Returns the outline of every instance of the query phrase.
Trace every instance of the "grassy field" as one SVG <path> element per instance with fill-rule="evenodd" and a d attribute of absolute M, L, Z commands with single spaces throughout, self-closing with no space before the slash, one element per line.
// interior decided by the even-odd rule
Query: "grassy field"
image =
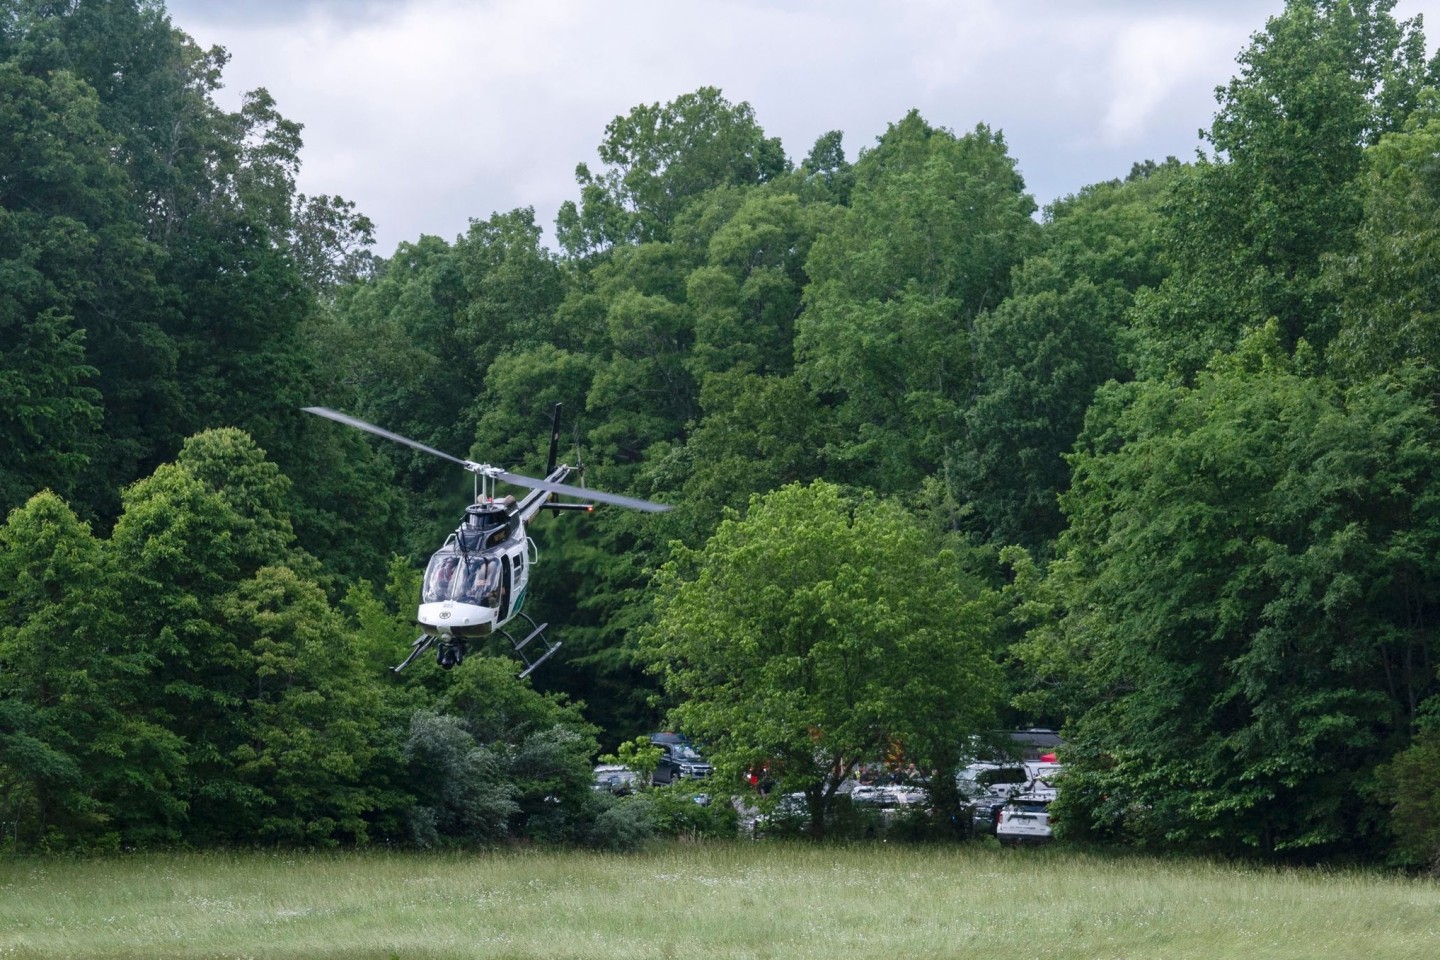
<path fill-rule="evenodd" d="M 477 855 L 336 854 L 148 856 L 91 861 L 37 860 L 0 862 L 0 958 L 472 958 L 701 958 L 983 957 L 1005 960 L 1080 958 L 1365 958 L 1440 958 L 1440 884 L 1366 874 L 1262 870 L 1202 863 L 1083 856 L 1057 848 L 1006 851 L 978 844 L 951 847 L 739 845 L 672 846 L 639 856 L 516 852 Z"/>

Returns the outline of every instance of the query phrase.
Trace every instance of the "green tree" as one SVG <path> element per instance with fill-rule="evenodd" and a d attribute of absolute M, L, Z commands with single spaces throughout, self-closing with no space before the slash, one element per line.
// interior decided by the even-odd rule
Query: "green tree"
<path fill-rule="evenodd" d="M 1005 299 L 1011 269 L 1026 253 L 1038 228 L 1029 217 L 1035 209 L 1001 135 L 983 126 L 962 136 L 929 126 L 913 111 L 859 158 L 852 204 L 841 223 L 816 239 L 805 267 L 811 279 L 805 291 L 805 311 L 796 322 L 796 348 L 800 371 L 816 392 L 837 406 L 844 441 L 827 452 L 834 466 L 858 482 L 888 490 L 911 490 L 941 465 L 945 449 L 958 435 L 959 418 L 972 384 L 970 328 L 977 314 Z"/>
<path fill-rule="evenodd" d="M 1072 524 L 1063 539 L 1063 618 L 1022 655 L 1044 657 L 1034 667 L 1089 690 L 1083 715 L 1069 726 L 1065 818 L 1095 830 L 1127 829 L 1146 839 L 1265 851 L 1364 849 L 1375 840 L 1360 788 L 1376 766 L 1406 742 L 1420 703 L 1436 689 L 1431 623 L 1436 605 L 1434 558 L 1440 545 L 1434 492 L 1440 477 L 1440 430 L 1421 383 L 1382 377 L 1344 391 L 1288 369 L 1283 337 L 1274 324 L 1245 343 L 1237 360 L 1202 376 L 1194 388 L 1150 383 L 1104 389 L 1079 450 L 1065 508 Z"/>
<path fill-rule="evenodd" d="M 441 843 L 491 843 L 507 837 L 553 842 L 576 842 L 588 834 L 594 815 L 591 762 L 596 750 L 593 728 L 581 717 L 579 709 L 560 695 L 543 695 L 515 676 L 514 660 L 477 654 L 435 686 L 428 705 L 414 715 L 404 750 L 416 799 L 411 815 L 412 832 L 422 845 Z"/>
<path fill-rule="evenodd" d="M 940 550 L 898 505 L 870 497 L 848 501 L 836 487 L 818 482 L 806 487 L 792 485 L 753 501 L 744 519 L 727 519 L 701 550 L 680 549 L 656 577 L 655 624 L 642 635 L 641 652 L 662 679 L 676 727 L 705 745 L 722 775 L 737 783 L 744 771 L 767 761 L 781 791 L 805 791 L 815 834 L 825 832 L 837 788 L 859 762 L 880 760 L 899 746 L 914 763 L 948 777 L 956 748 L 969 736 L 987 729 L 999 689 L 992 639 L 993 597 L 951 550 Z"/>
<path fill-rule="evenodd" d="M 338 196 L 321 195 L 310 197 L 300 194 L 295 197 L 289 241 L 290 252 L 299 272 L 309 288 L 320 297 L 329 298 L 339 287 L 373 277 L 379 271 L 381 260 L 369 251 L 374 243 L 374 224 L 368 217 L 358 211 L 355 204 Z"/>
<path fill-rule="evenodd" d="M 580 205 L 567 200 L 557 218 L 557 235 L 563 248 L 574 258 L 622 244 L 667 239 L 672 222 L 689 201 L 718 186 L 764 183 L 790 169 L 779 140 L 765 137 L 748 103 L 730 104 L 716 87 L 703 87 L 666 104 L 641 105 L 611 121 L 599 149 L 600 160 L 609 167 L 597 176 L 583 163 L 577 167 L 576 178 L 582 193 Z"/>
<path fill-rule="evenodd" d="M 467 234 L 456 242 L 455 250 L 468 299 L 458 335 L 470 353 L 469 359 L 482 375 L 501 354 L 559 341 L 565 334 L 553 327 L 554 315 L 566 292 L 566 279 L 555 256 L 541 245 L 541 228 L 535 222 L 533 208 L 525 208 L 493 215 L 486 221 L 472 220 Z"/>
<path fill-rule="evenodd" d="M 976 323 L 977 395 L 964 413 L 965 435 L 951 466 L 961 495 L 975 513 L 984 538 L 995 543 L 1017 543 L 1039 550 L 1055 538 L 1063 527 L 1057 495 L 1068 486 L 1069 467 L 1063 458 L 1079 433 L 1095 387 L 1119 374 L 1116 313 L 1096 286 L 1083 279 L 1059 294 L 1049 292 L 1013 297 Z"/>
<path fill-rule="evenodd" d="M 338 291 L 333 310 L 315 329 L 324 360 L 319 377 L 327 404 L 458 457 L 468 452 L 475 436 L 473 400 L 483 388 L 485 370 L 477 365 L 472 354 L 476 339 L 464 332 L 468 302 L 465 274 L 455 247 L 430 235 L 411 243 L 402 243 L 379 277 Z M 469 484 L 430 455 L 393 443 L 356 436 L 341 440 L 344 461 L 363 463 L 367 444 L 393 471 L 389 482 L 408 492 L 408 511 L 399 513 L 395 549 L 408 555 L 428 552 L 445 536 L 469 496 Z M 329 435 L 356 433 L 332 424 L 321 424 Z M 364 510 L 341 517 L 340 530 L 352 517 L 367 515 Z M 327 482 L 336 497 L 355 497 L 342 492 Z"/>
<path fill-rule="evenodd" d="M 1176 270 L 1155 295 L 1140 299 L 1137 319 L 1147 338 L 1147 370 L 1193 375 L 1217 352 L 1229 351 L 1247 334 L 1275 317 L 1285 343 L 1292 349 L 1302 338 L 1323 351 L 1333 334 L 1329 297 L 1319 279 L 1325 256 L 1349 254 L 1361 215 L 1360 174 L 1363 149 L 1385 133 L 1401 129 L 1426 80 L 1423 36 L 1416 21 L 1397 22 L 1391 15 L 1395 0 L 1291 0 L 1238 57 L 1242 73 L 1217 92 L 1220 108 L 1207 135 L 1216 155 L 1201 158 L 1190 174 L 1178 180 L 1168 220 L 1167 239 Z"/>
<path fill-rule="evenodd" d="M 1079 433 L 1096 387 L 1112 378 L 1125 378 L 1128 372 L 1126 314 L 1137 290 L 1158 285 L 1164 276 L 1164 260 L 1158 244 L 1159 206 L 1180 166 L 1175 161 L 1160 165 L 1137 165 L 1130 180 L 1095 185 L 1049 207 L 1039 240 L 1043 247 L 1015 270 L 1013 295 L 974 320 L 974 393 L 964 411 L 964 432 L 948 460 L 946 472 L 955 500 L 963 504 L 966 516 L 958 521 L 994 544 L 1021 544 L 1043 555 L 1063 527 L 1057 496 L 1069 485 L 1069 467 L 1063 458 Z"/>
<path fill-rule="evenodd" d="M 415 714 L 403 749 L 417 801 L 410 811 L 411 841 L 422 848 L 446 844 L 493 844 L 507 837 L 509 821 L 518 809 L 514 801 L 515 787 L 504 775 L 504 759 L 492 749 L 477 742 L 458 717 L 422 710 Z"/>
<path fill-rule="evenodd" d="M 368 672 L 355 637 L 347 632 L 319 589 L 286 567 L 266 566 L 220 601 L 218 612 L 229 636 L 247 655 L 243 664 L 251 680 L 245 699 L 248 739 L 234 746 L 229 758 L 238 777 L 267 798 L 258 820 L 233 823 L 233 842 L 261 840 L 285 844 L 363 842 L 369 839 L 367 817 L 377 805 L 376 793 L 368 782 L 377 754 L 385 747 L 384 712 L 376 709 L 381 674 Z"/>
<path fill-rule="evenodd" d="M 1389 826 L 1395 842 L 1392 859 L 1407 866 L 1425 868 L 1433 872 L 1440 867 L 1440 774 L 1440 740 L 1432 721 L 1424 726 L 1410 745 L 1377 770 L 1377 782 L 1374 794 L 1389 812 Z"/>
<path fill-rule="evenodd" d="M 855 178 L 853 165 L 846 160 L 843 145 L 843 133 L 839 131 L 829 131 L 817 139 L 810 152 L 800 166 L 799 172 L 806 180 L 805 194 L 819 194 L 823 199 L 844 206 L 849 204 Z"/>
<path fill-rule="evenodd" d="M 0 530 L 0 772 L 0 808 L 25 847 L 41 844 L 55 848 L 112 848 L 118 844 L 172 838 L 184 805 L 172 790 L 181 765 L 181 738 L 149 721 L 136 697 L 153 662 L 117 628 L 116 600 L 104 562 L 103 547 L 57 496 L 45 491 L 11 514 Z"/>
<path fill-rule="evenodd" d="M 1338 326 L 1334 347 L 1327 355 L 1330 366 L 1348 379 L 1364 379 L 1409 363 L 1440 366 L 1440 295 L 1435 267 L 1440 260 L 1440 236 L 1436 226 L 1440 208 L 1440 180 L 1432 159 L 1440 149 L 1440 101 L 1434 91 L 1428 91 L 1421 107 L 1412 114 L 1403 132 L 1388 133 L 1365 153 L 1362 179 L 1364 213 L 1354 250 L 1331 259 L 1326 265 L 1327 288 L 1337 299 Z"/>
<path fill-rule="evenodd" d="M 367 815 L 382 803 L 378 789 L 363 786 L 386 742 L 379 726 L 387 715 L 360 643 L 331 609 L 319 587 L 303 575 L 315 564 L 296 548 L 285 509 L 288 483 L 248 436 L 234 429 L 207 432 L 189 440 L 177 461 L 125 491 L 125 507 L 107 548 L 120 633 L 150 665 L 136 698 L 148 720 L 184 739 L 183 766 L 171 791 L 187 807 L 184 832 L 191 842 L 232 842 L 253 837 L 288 842 L 365 841 Z"/>
<path fill-rule="evenodd" d="M 741 368 L 755 374 L 789 374 L 793 368 L 794 324 L 802 309 L 803 292 L 808 281 L 804 266 L 816 237 L 837 220 L 838 208 L 825 204 L 804 204 L 796 195 L 766 189 L 747 192 L 739 208 L 708 239 L 705 264 L 686 277 L 686 300 L 695 315 L 695 336 L 691 366 L 698 381 L 706 372 L 726 372 Z"/>
<path fill-rule="evenodd" d="M 654 772 L 659 765 L 664 753 L 663 749 L 644 735 L 631 740 L 621 742 L 614 753 L 600 756 L 602 762 L 623 765 L 636 774 L 636 784 L 638 788 L 643 789 L 651 785 Z"/>
<path fill-rule="evenodd" d="M 87 360 L 84 329 L 76 314 L 102 294 L 90 267 L 95 259 L 124 258 L 131 236 L 111 225 L 124 206 L 125 182 L 109 160 L 116 139 L 100 125 L 95 94 L 67 71 L 29 77 L 14 62 L 0 62 L 0 168 L 8 172 L 0 183 L 0 387 L 0 440 L 9 452 L 0 468 L 0 511 L 8 512 L 45 486 L 72 493 L 94 447 L 93 432 L 101 420 L 100 395 L 91 384 L 97 371 Z"/>

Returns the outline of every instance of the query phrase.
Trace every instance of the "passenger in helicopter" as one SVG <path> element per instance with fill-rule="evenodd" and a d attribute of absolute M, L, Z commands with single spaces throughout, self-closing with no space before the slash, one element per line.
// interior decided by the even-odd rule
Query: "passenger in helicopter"
<path fill-rule="evenodd" d="M 459 587 L 456 592 L 455 599 L 460 602 L 474 604 L 484 603 L 484 596 L 489 587 L 488 568 L 489 564 L 484 558 L 471 558 L 466 564 Z"/>
<path fill-rule="evenodd" d="M 426 580 L 423 591 L 423 602 L 437 602 L 449 599 L 453 580 L 459 563 L 459 558 L 452 555 L 437 554 L 431 561 L 426 574 Z"/>

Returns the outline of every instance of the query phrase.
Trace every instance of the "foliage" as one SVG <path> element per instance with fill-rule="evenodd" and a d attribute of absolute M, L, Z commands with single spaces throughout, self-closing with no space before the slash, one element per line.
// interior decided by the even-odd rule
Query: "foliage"
<path fill-rule="evenodd" d="M 664 749 L 643 736 L 620 743 L 614 754 L 607 754 L 600 757 L 601 762 L 622 765 L 636 773 L 637 782 L 642 788 L 651 784 L 654 772 L 663 757 Z"/>
<path fill-rule="evenodd" d="M 1220 108 L 1206 136 L 1216 151 L 1178 181 L 1169 210 L 1166 242 L 1177 268 L 1155 296 L 1142 298 L 1138 318 L 1147 335 L 1146 368 L 1153 374 L 1194 374 L 1218 351 L 1230 351 L 1246 334 L 1276 318 L 1283 343 L 1292 350 L 1301 340 L 1323 350 L 1333 335 L 1326 292 L 1318 277 L 1326 255 L 1348 255 L 1361 214 L 1358 177 L 1365 148 L 1386 132 L 1400 130 L 1427 81 L 1423 41 L 1416 22 L 1397 23 L 1391 15 L 1395 0 L 1291 0 L 1237 58 L 1242 72 L 1216 93 Z"/>
<path fill-rule="evenodd" d="M 948 458 L 946 474 L 957 500 L 965 505 L 965 525 L 985 540 L 1000 545 L 1017 543 L 1043 553 L 1064 527 L 1057 498 L 1069 484 L 1069 466 L 1063 459 L 1079 433 L 1096 387 L 1110 379 L 1128 377 L 1126 313 L 1138 291 L 1158 285 L 1164 277 L 1164 263 L 1158 243 L 1159 207 L 1180 167 L 1174 162 L 1148 169 L 1126 183 L 1099 184 L 1048 208 L 1042 249 L 1015 269 L 1013 295 L 976 318 L 973 331 L 974 388 L 963 415 L 963 435 Z"/>
<path fill-rule="evenodd" d="M 460 237 L 418 237 L 378 260 L 370 220 L 342 196 L 297 193 L 303 132 L 263 87 L 218 106 L 228 54 L 196 46 L 153 0 L 8 1 L 0 14 L 0 578 L 0 816 L 21 848 L 109 850 L 166 844 L 493 844 L 514 840 L 634 847 L 659 832 L 705 832 L 693 818 L 726 813 L 675 799 L 615 805 L 589 788 L 591 758 L 660 722 L 659 685 L 733 777 L 754 761 L 783 765 L 828 832 L 846 829 L 831 792 L 852 759 L 898 751 L 943 771 L 1002 701 L 1018 720 L 1065 722 L 1074 772 L 1061 802 L 1070 832 L 1288 856 L 1365 855 L 1418 864 L 1433 855 L 1433 650 L 1437 96 L 1418 21 L 1396 21 L 1394 0 L 1290 0 L 1242 49 L 1195 163 L 1146 161 L 1036 212 L 1003 136 L 985 123 L 958 135 L 909 113 L 850 162 L 835 130 L 793 164 L 748 105 L 709 87 L 617 115 L 557 221 L 553 253 L 530 206 L 473 218 Z M 416 562 L 448 532 L 472 484 L 435 458 L 298 413 L 299 405 L 335 406 L 442 450 L 536 472 L 557 402 L 589 484 L 675 505 L 660 517 L 606 509 L 538 522 L 533 602 L 565 646 L 529 686 L 504 659 L 476 655 L 461 670 L 389 672 L 413 641 Z"/>
<path fill-rule="evenodd" d="M 452 842 L 493 843 L 506 835 L 509 818 L 518 812 L 514 797 L 517 788 L 503 777 L 504 759 L 492 750 L 476 742 L 459 718 L 421 711 L 413 717 L 404 752 L 417 802 L 410 815 L 415 845 L 430 848 L 444 838 Z"/>
<path fill-rule="evenodd" d="M 897 745 L 922 767 L 948 755 L 951 745 L 986 728 L 994 704 L 996 669 L 990 644 L 991 599 L 951 551 L 936 551 L 913 520 L 895 505 L 869 496 L 850 502 L 832 485 L 789 486 L 753 501 L 745 518 L 725 520 L 703 549 L 681 550 L 657 575 L 656 622 L 642 634 L 642 655 L 662 677 L 676 727 L 706 745 L 720 776 L 736 782 L 745 769 L 767 762 L 781 792 L 806 791 L 817 833 L 822 833 L 838 786 L 858 762 L 883 756 Z"/>
<path fill-rule="evenodd" d="M 597 850 L 609 852 L 628 853 L 641 849 L 655 837 L 655 825 L 651 805 L 645 802 L 636 802 L 633 797 L 611 799 L 597 816 L 587 841 L 589 846 Z"/>
<path fill-rule="evenodd" d="M 1108 418 L 1092 420 L 1075 460 L 1076 478 L 1065 504 L 1072 524 L 1062 541 L 1066 563 L 1062 663 L 1079 663 L 1089 702 L 1070 730 L 1062 818 L 1109 830 L 1124 820 L 1151 840 L 1204 842 L 1232 850 L 1364 849 L 1374 831 L 1359 791 L 1371 768 L 1403 742 L 1419 704 L 1437 688 L 1428 623 L 1437 600 L 1431 587 L 1440 526 L 1435 515 L 1440 432 L 1421 385 L 1385 376 L 1342 391 L 1287 369 L 1279 332 L 1273 329 L 1256 359 L 1204 374 L 1194 389 L 1153 383 L 1127 388 Z M 1056 649 L 1054 637 L 1033 650 Z"/>
<path fill-rule="evenodd" d="M 954 440 L 972 374 L 969 329 L 975 315 L 1006 297 L 1010 270 L 1029 250 L 1037 227 L 1029 217 L 1035 209 L 1001 135 L 982 125 L 961 137 L 933 127 L 913 112 L 887 132 L 855 165 L 856 184 L 845 219 L 816 240 L 806 264 L 805 311 L 797 321 L 796 347 L 800 370 L 814 390 L 837 404 L 843 437 L 826 454 L 856 482 L 886 490 L 911 490 L 941 463 L 946 445 Z"/>
<path fill-rule="evenodd" d="M 1336 343 L 1327 360 L 1344 377 L 1361 379 L 1388 371 L 1402 364 L 1440 365 L 1440 337 L 1437 333 L 1437 311 L 1440 307 L 1432 269 L 1437 255 L 1436 210 L 1440 200 L 1440 184 L 1432 159 L 1440 145 L 1440 104 L 1435 91 L 1429 89 L 1401 132 L 1388 133 L 1366 153 L 1361 181 L 1364 211 L 1353 252 L 1327 260 L 1325 279 L 1338 298 Z"/>
<path fill-rule="evenodd" d="M 556 228 L 561 244 L 573 257 L 625 243 L 665 240 L 671 224 L 687 202 L 716 186 L 763 183 L 788 169 L 788 164 L 778 139 L 765 137 L 748 104 L 734 105 L 725 100 L 719 88 L 704 87 L 664 105 L 643 105 L 611 121 L 598 153 L 609 169 L 597 176 L 582 162 L 575 171 L 583 195 L 580 206 L 568 201 L 561 209 Z"/>
<path fill-rule="evenodd" d="M 655 832 L 660 836 L 689 840 L 726 840 L 735 838 L 738 826 L 738 813 L 735 807 L 722 797 L 711 797 L 706 784 L 680 780 L 629 799 L 624 802 L 645 804 Z"/>

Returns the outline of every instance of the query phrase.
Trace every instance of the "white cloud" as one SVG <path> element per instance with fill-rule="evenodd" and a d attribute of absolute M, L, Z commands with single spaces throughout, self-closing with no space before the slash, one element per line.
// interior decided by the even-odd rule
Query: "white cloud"
<path fill-rule="evenodd" d="M 1108 76 L 1108 104 L 1102 124 L 1102 137 L 1108 145 L 1139 143 L 1154 126 L 1158 111 L 1202 91 L 1208 100 L 1214 87 L 1225 79 L 1216 75 L 1215 67 L 1237 51 L 1235 32 L 1229 24 L 1212 24 L 1189 17 L 1167 17 L 1126 26 L 1118 32 L 1110 56 Z"/>
<path fill-rule="evenodd" d="M 1214 111 L 1213 89 L 1234 74 L 1234 57 L 1284 0 L 1205 3 L 1116 0 L 911 0 L 882 4 L 856 0 L 720 0 L 702 5 L 660 0 L 393 0 L 389 3 L 306 2 L 244 4 L 251 16 L 237 16 L 237 4 L 171 0 L 172 20 L 204 44 L 218 43 L 231 50 L 226 96 L 265 85 L 286 116 L 305 124 L 301 190 L 344 195 L 377 223 L 382 255 L 425 232 L 452 239 L 473 219 L 529 204 L 548 228 L 561 202 L 577 195 L 572 171 L 581 160 L 594 164 L 607 122 L 638 104 L 664 102 L 705 85 L 719 86 L 731 102 L 749 101 L 762 125 L 798 161 L 827 130 L 841 129 L 851 157 L 914 107 L 931 123 L 964 132 L 980 121 L 1000 129 L 1042 204 L 1098 180 L 1124 175 L 1133 160 L 1192 155 Z M 1440 10 L 1440 0 L 1399 0 L 1397 16 Z"/>

